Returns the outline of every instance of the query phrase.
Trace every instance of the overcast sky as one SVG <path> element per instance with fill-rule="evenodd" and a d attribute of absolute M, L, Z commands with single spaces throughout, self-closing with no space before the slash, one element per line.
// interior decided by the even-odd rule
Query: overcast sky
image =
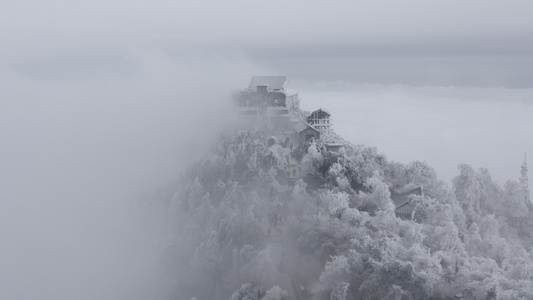
<path fill-rule="evenodd" d="M 8 61 L 26 60 L 31 57 L 35 60 L 66 55 L 73 57 L 84 55 L 96 56 L 102 52 L 125 56 L 128 50 L 133 51 L 145 48 L 177 51 L 186 45 L 206 46 L 209 51 L 216 52 L 223 48 L 249 53 L 253 56 L 282 57 L 350 56 L 354 53 L 371 56 L 377 54 L 391 56 L 406 55 L 413 56 L 436 55 L 531 55 L 533 28 L 529 13 L 533 8 L 531 1 L 456 1 L 333 1 L 326 4 L 321 1 L 164 1 L 158 0 L 147 3 L 140 1 L 93 1 L 85 3 L 76 3 L 69 1 L 18 1 L 8 0 L 2 2 L 0 34 L 4 45 L 1 50 Z"/>
<path fill-rule="evenodd" d="M 128 41 L 145 42 L 151 40 L 173 41 L 180 43 L 224 43 L 263 44 L 272 45 L 271 40 L 281 43 L 297 44 L 302 43 L 318 44 L 374 42 L 388 43 L 392 41 L 404 44 L 409 40 L 431 39 L 514 38 L 527 38 L 532 32 L 529 13 L 533 7 L 530 1 L 508 1 L 504 2 L 492 0 L 456 1 L 356 1 L 333 1 L 326 4 L 321 1 L 240 1 L 152 1 L 149 5 L 142 1 L 93 1 L 89 3 L 75 3 L 57 0 L 44 3 L 37 1 L 3 1 L 2 18 L 2 32 L 10 41 L 20 45 L 30 43 L 52 43 L 71 38 L 79 42 L 88 41 L 119 44 Z"/>
<path fill-rule="evenodd" d="M 0 204 L 0 235 L 0 299 L 137 299 L 149 294 L 147 285 L 153 273 L 146 269 L 155 264 L 140 245 L 151 235 L 139 235 L 139 227 L 123 207 L 141 191 L 175 179 L 180 169 L 202 154 L 231 114 L 225 105 L 232 90 L 247 87 L 251 75 L 288 75 L 291 87 L 300 91 L 304 108 L 326 107 L 334 113 L 336 131 L 352 142 L 375 146 L 393 160 L 407 163 L 415 159 L 428 161 L 445 181 L 451 178 L 458 163 L 471 163 L 476 167 L 488 167 L 499 182 L 517 177 L 524 150 L 533 156 L 531 110 L 533 67 L 533 1 L 167 1 L 23 1 L 5 0 L 0 3 Z"/>
<path fill-rule="evenodd" d="M 533 2 L 525 0 L 519 1 L 333 1 L 326 4 L 321 1 L 192 1 L 153 1 L 149 5 L 141 1 L 93 1 L 86 3 L 76 3 L 69 1 L 9 1 L 3 1 L 0 16 L 0 34 L 3 46 L 0 50 L 2 69 L 36 80 L 60 80 L 92 76 L 99 77 L 113 75 L 128 76 L 139 70 L 138 53 L 160 54 L 176 59 L 215 57 L 221 59 L 244 60 L 256 65 L 251 70 L 261 67 L 286 74 L 294 80 L 309 83 L 335 80 L 356 83 L 384 84 L 493 86 L 518 88 L 531 87 L 531 81 L 526 79 L 532 77 L 533 25 L 529 12 L 533 10 Z"/>

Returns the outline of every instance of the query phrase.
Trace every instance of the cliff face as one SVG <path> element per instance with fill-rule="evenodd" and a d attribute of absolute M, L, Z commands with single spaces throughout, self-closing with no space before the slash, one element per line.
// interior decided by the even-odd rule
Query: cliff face
<path fill-rule="evenodd" d="M 492 295 L 505 299 L 532 298 L 533 256 L 528 252 L 531 238 L 527 233 L 531 226 L 529 212 L 516 218 L 502 209 L 510 191 L 504 191 L 485 177 L 464 169 L 454 182 L 453 190 L 437 179 L 434 170 L 425 163 L 416 162 L 406 165 L 390 162 L 374 148 L 352 145 L 343 140 L 344 147 L 336 152 L 327 151 L 327 145 L 321 141 L 311 141 L 292 148 L 279 139 L 252 132 L 241 132 L 223 138 L 210 154 L 187 170 L 176 185 L 166 190 L 177 190 L 172 196 L 160 197 L 171 233 L 159 252 L 163 267 L 163 298 L 199 299 L 445 299 L 458 294 L 474 299 L 484 299 Z M 417 186 L 432 193 L 410 196 L 415 217 L 406 221 L 397 217 L 390 190 L 404 191 Z"/>

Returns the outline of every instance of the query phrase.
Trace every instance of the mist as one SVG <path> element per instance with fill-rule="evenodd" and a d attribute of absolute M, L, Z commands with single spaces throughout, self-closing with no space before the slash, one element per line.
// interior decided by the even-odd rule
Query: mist
<path fill-rule="evenodd" d="M 152 299 L 157 287 L 158 250 L 163 234 L 154 223 L 147 222 L 136 203 L 142 193 L 153 190 L 176 179 L 182 170 L 204 154 L 217 139 L 221 129 L 231 114 L 228 87 L 242 80 L 233 74 L 248 74 L 249 65 L 229 62 L 213 57 L 202 61 L 180 60 L 155 52 L 125 54 L 120 59 L 100 54 L 83 55 L 66 58 L 47 58 L 6 69 L 1 74 L 3 83 L 0 125 L 2 167 L 0 171 L 1 191 L 1 247 L 0 296 L 4 299 Z"/>
<path fill-rule="evenodd" d="M 118 299 L 144 299 L 156 297 L 161 287 L 159 250 L 166 237 L 162 225 L 144 217 L 137 201 L 143 192 L 154 190 L 171 182 L 190 164 L 204 155 L 217 140 L 221 130 L 231 122 L 232 115 L 229 97 L 232 89 L 246 87 L 250 74 L 279 74 L 285 71 L 248 60 L 237 52 L 230 51 L 193 53 L 185 47 L 178 52 L 146 50 L 120 54 L 78 54 L 65 58 L 49 57 L 32 62 L 11 64 L 2 74 L 3 82 L 0 134 L 3 138 L 1 178 L 2 186 L 1 234 L 2 246 L 1 296 L 5 299 Z M 353 84 L 335 81 L 315 81 L 309 76 L 289 82 L 300 92 L 303 109 L 327 108 L 334 117 L 334 130 L 350 142 L 376 147 L 390 159 L 406 163 L 416 160 L 426 161 L 435 168 L 439 177 L 448 182 L 457 174 L 457 163 L 469 163 L 476 167 L 487 167 L 499 182 L 517 178 L 523 153 L 533 148 L 526 137 L 530 136 L 531 89 L 488 88 Z"/>
<path fill-rule="evenodd" d="M 329 110 L 335 118 L 334 125 L 335 131 L 349 141 L 376 147 L 390 159 L 404 163 L 415 161 L 425 161 L 435 168 L 440 179 L 450 184 L 453 177 L 458 175 L 457 166 L 463 163 L 470 164 L 475 168 L 487 168 L 495 180 L 501 183 L 518 178 L 525 152 L 532 153 L 533 147 L 530 138 L 533 126 L 530 117 L 533 112 L 533 107 L 529 100 L 533 95 L 532 89 L 523 89 L 426 86 L 422 87 L 399 85 L 356 85 L 333 83 L 334 89 L 326 84 L 315 84 L 302 94 L 306 107 L 322 107 Z"/>
<path fill-rule="evenodd" d="M 503 5 L 496 1 L 450 1 L 446 4 L 414 1 L 407 4 L 341 1 L 328 7 L 307 1 L 250 3 L 202 1 L 187 5 L 160 0 L 152 3 L 113 1 L 71 4 L 61 0 L 44 3 L 7 1 L 1 5 L 0 94 L 0 299 L 154 299 L 159 291 L 161 262 L 157 253 L 166 234 L 158 222 L 148 221 L 137 201 L 142 194 L 176 181 L 178 174 L 207 153 L 231 120 L 230 93 L 246 87 L 251 75 L 288 75 L 289 87 L 299 91 L 304 109 L 327 108 L 334 114 L 334 130 L 352 143 L 378 147 L 389 159 L 404 162 L 423 159 L 436 168 L 439 177 L 448 181 L 456 175 L 458 162 L 488 168 L 499 182 L 517 178 L 523 152 L 532 152 L 531 125 L 532 30 L 530 1 L 514 1 Z"/>

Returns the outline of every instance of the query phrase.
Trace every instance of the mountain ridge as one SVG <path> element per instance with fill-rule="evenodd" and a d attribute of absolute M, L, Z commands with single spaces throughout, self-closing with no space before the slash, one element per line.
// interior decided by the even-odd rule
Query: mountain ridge
<path fill-rule="evenodd" d="M 174 195 L 161 200 L 168 216 L 169 230 L 175 238 L 162 249 L 161 254 L 170 265 L 164 264 L 165 298 L 238 299 L 451 299 L 457 296 L 467 299 L 483 299 L 493 297 L 508 299 L 532 298 L 533 261 L 531 227 L 531 213 L 524 203 L 519 183 L 511 180 L 503 189 L 493 182 L 485 169 L 477 172 L 462 164 L 451 188 L 437 178 L 435 171 L 424 162 L 413 162 L 407 165 L 391 162 L 375 148 L 351 144 L 333 133 L 328 137 L 345 145 L 336 152 L 328 151 L 324 139 L 309 140 L 292 149 L 281 140 L 259 131 L 245 130 L 221 136 L 221 140 L 205 158 L 194 163 L 183 175 L 177 185 Z M 398 217 L 390 191 L 402 191 L 418 186 L 432 193 L 409 196 L 415 212 L 410 218 Z M 278 235 L 280 251 L 272 252 L 272 235 Z M 281 289 L 275 285 L 277 275 L 289 279 Z M 275 266 L 283 266 L 283 273 Z"/>

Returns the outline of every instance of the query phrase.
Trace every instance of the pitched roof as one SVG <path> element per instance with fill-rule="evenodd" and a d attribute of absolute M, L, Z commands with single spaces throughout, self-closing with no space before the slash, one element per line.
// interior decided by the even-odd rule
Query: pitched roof
<path fill-rule="evenodd" d="M 391 191 L 391 198 L 395 206 L 395 207 L 399 208 L 407 203 L 411 200 L 409 196 L 414 195 L 422 195 L 422 187 L 418 187 L 411 190 L 402 193 L 398 193 L 394 191 Z"/>
<path fill-rule="evenodd" d="M 331 114 L 326 110 L 322 108 L 319 108 L 319 109 L 312 112 L 311 115 L 311 116 L 319 113 L 320 111 L 328 115 L 329 116 L 331 116 Z"/>
<path fill-rule="evenodd" d="M 315 128 L 310 125 L 303 120 L 302 119 L 298 119 L 297 121 L 293 123 L 293 128 L 299 133 L 306 129 L 310 128 L 311 129 L 318 132 Z"/>
<path fill-rule="evenodd" d="M 286 76 L 253 76 L 250 83 L 249 88 L 251 90 L 256 90 L 258 85 L 259 86 L 267 86 L 269 90 L 283 90 L 284 88 L 285 83 L 287 79 Z"/>

